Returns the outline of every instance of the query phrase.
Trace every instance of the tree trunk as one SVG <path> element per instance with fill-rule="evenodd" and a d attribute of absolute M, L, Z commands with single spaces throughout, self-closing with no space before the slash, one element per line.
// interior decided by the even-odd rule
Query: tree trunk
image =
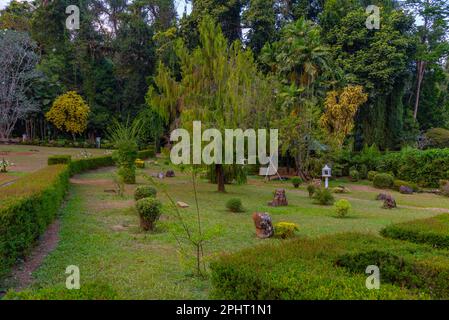
<path fill-rule="evenodd" d="M 223 165 L 221 164 L 216 164 L 215 167 L 216 176 L 218 189 L 218 192 L 225 192 L 225 185 L 224 172 Z"/>
<path fill-rule="evenodd" d="M 420 92 L 425 69 L 425 62 L 423 61 L 418 61 L 417 64 L 417 85 L 415 101 L 414 110 L 414 115 L 413 113 L 414 120 L 416 120 L 419 106 Z"/>

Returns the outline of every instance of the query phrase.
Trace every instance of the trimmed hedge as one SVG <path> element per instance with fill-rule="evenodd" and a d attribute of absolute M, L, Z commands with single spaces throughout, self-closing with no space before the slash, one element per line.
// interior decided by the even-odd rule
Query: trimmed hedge
<path fill-rule="evenodd" d="M 386 237 L 408 241 L 416 243 L 424 243 L 432 245 L 433 247 L 444 248 L 449 248 L 449 214 L 443 214 L 433 217 L 424 219 L 420 219 L 407 222 L 390 225 L 381 230 L 381 234 Z"/>
<path fill-rule="evenodd" d="M 440 282 L 449 275 L 449 252 L 445 250 L 437 250 L 425 245 L 421 245 L 367 235 L 349 233 L 310 239 L 298 239 L 258 246 L 230 254 L 224 254 L 211 263 L 212 298 L 221 299 L 362 299 L 421 299 L 449 297 L 449 284 Z M 365 285 L 366 276 L 365 272 L 353 271 L 343 266 L 342 259 L 348 255 L 361 255 L 359 260 L 363 261 L 364 266 L 373 265 L 379 262 L 379 257 L 370 253 L 381 248 L 380 258 L 390 253 L 408 263 L 418 279 L 409 280 L 405 289 L 400 281 L 382 282 L 379 290 L 368 290 Z M 390 265 L 384 263 L 381 267 L 381 276 Z"/>
<path fill-rule="evenodd" d="M 71 161 L 71 156 L 69 155 L 54 155 L 49 157 L 48 158 L 47 163 L 48 165 L 61 164 L 69 164 Z"/>
<path fill-rule="evenodd" d="M 384 173 L 380 173 L 376 175 L 375 174 L 373 181 L 373 183 L 374 187 L 384 189 L 393 187 L 394 182 L 394 178 L 390 174 Z"/>
<path fill-rule="evenodd" d="M 137 158 L 141 159 L 145 159 L 155 157 L 156 153 L 154 148 L 150 148 L 146 149 L 138 151 L 137 156 Z"/>
<path fill-rule="evenodd" d="M 30 174 L 19 179 L 12 184 L 2 188 L 0 195 L 0 278 L 8 273 L 10 266 L 14 264 L 18 258 L 24 256 L 35 241 L 45 230 L 48 225 L 52 222 L 58 211 L 68 187 L 70 171 L 67 165 L 57 164 L 45 168 Z"/>
<path fill-rule="evenodd" d="M 114 162 L 112 156 L 103 156 L 99 157 L 95 157 L 82 159 L 72 160 L 70 164 L 70 171 L 71 175 L 77 174 L 85 171 L 90 170 L 96 169 L 101 167 L 112 166 L 114 165 Z"/>
<path fill-rule="evenodd" d="M 400 152 L 392 152 L 386 154 L 380 159 L 377 170 L 384 172 L 391 172 L 399 179 L 416 183 L 420 186 L 425 187 L 432 187 L 436 188 L 439 184 L 439 180 L 444 179 L 449 179 L 449 148 L 444 149 L 430 149 L 426 150 L 410 149 L 405 149 Z"/>

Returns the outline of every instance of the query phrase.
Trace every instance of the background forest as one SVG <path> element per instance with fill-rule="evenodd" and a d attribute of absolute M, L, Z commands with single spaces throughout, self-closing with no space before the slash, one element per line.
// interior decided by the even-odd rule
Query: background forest
<path fill-rule="evenodd" d="M 398 150 L 404 147 L 449 146 L 449 93 L 448 32 L 449 2 L 442 0 L 216 0 L 188 0 L 190 10 L 179 17 L 175 8 L 180 3 L 170 0 L 40 0 L 32 2 L 12 2 L 0 12 L 2 71 L 12 67 L 7 64 L 8 49 L 13 50 L 11 42 L 23 44 L 14 49 L 27 51 L 28 70 L 23 69 L 23 94 L 15 99 L 10 108 L 2 107 L 1 138 L 21 137 L 24 132 L 31 141 L 63 144 L 81 135 L 83 145 L 93 143 L 95 136 L 104 136 L 108 126 L 114 118 L 124 121 L 139 116 L 145 119 L 146 140 L 165 146 L 169 131 L 194 119 L 200 119 L 211 127 L 274 127 L 280 129 L 280 142 L 284 156 L 294 160 L 297 168 L 305 172 L 310 156 L 334 150 L 360 151 L 364 146 L 375 146 L 381 150 Z M 88 106 L 87 126 L 71 130 L 59 125 L 47 115 L 57 97 L 72 91 L 78 93 Z M 66 28 L 66 7 L 73 4 L 80 8 L 80 29 L 71 31 Z M 366 7 L 373 4 L 380 7 L 380 29 L 368 29 Z M 1 92 L 8 92 L 7 78 L 2 84 Z"/>

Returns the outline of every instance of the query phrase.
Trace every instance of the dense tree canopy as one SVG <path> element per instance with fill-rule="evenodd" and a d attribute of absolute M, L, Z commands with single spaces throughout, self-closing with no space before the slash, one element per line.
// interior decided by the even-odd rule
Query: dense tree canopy
<path fill-rule="evenodd" d="M 32 3 L 12 1 L 0 13 L 0 29 L 24 33 L 36 44 L 31 50 L 39 57 L 33 71 L 42 74 L 39 78 L 34 77 L 22 96 L 39 107 L 23 114 L 23 119 L 12 123 L 13 135 L 20 136 L 25 130 L 32 138 L 51 139 L 64 134 L 46 121 L 45 114 L 58 96 L 68 91 L 77 91 L 90 107 L 86 137 L 91 139 L 104 133 L 113 118 L 126 119 L 140 115 L 149 121 L 144 135 L 158 145 L 166 143 L 169 130 L 196 117 L 209 121 L 209 126 L 275 126 L 280 129 L 281 145 L 285 157 L 295 159 L 298 170 L 307 178 L 308 160 L 318 152 L 316 145 L 329 143 L 325 137 L 337 123 L 319 121 L 327 116 L 332 105 L 342 112 L 346 110 L 338 101 L 347 88 L 361 88 L 367 99 L 347 114 L 354 114 L 341 122 L 347 130 L 338 136 L 338 145 L 351 150 L 361 150 L 363 146 L 376 144 L 381 150 L 396 149 L 409 145 L 415 146 L 422 133 L 432 128 L 449 128 L 449 83 L 448 2 L 443 0 L 289 0 L 194 0 L 190 1 L 158 0 L 58 0 L 48 1 L 38 0 Z M 80 7 L 80 30 L 65 29 L 66 8 L 70 3 Z M 380 8 L 380 29 L 368 29 L 365 23 L 370 14 L 365 8 L 372 4 Z M 191 13 L 175 11 L 184 3 L 191 4 Z M 205 17 L 208 21 L 208 31 L 203 30 Z"/>

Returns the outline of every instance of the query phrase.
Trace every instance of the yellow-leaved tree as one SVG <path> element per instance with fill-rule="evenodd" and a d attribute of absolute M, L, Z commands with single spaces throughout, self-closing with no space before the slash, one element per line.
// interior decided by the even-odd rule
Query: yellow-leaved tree
<path fill-rule="evenodd" d="M 87 126 L 87 122 L 90 111 L 89 107 L 82 97 L 74 91 L 68 91 L 55 99 L 51 108 L 46 114 L 46 119 L 54 125 L 60 130 L 71 133 L 75 140 L 75 134 L 83 133 Z"/>
<path fill-rule="evenodd" d="M 354 126 L 354 117 L 359 107 L 367 101 L 368 95 L 363 91 L 363 87 L 358 85 L 348 85 L 340 91 L 331 91 L 327 93 L 325 104 L 325 111 L 320 119 L 321 126 L 322 126 L 326 133 L 330 143 L 337 147 L 342 146 L 345 138 L 352 130 Z"/>

